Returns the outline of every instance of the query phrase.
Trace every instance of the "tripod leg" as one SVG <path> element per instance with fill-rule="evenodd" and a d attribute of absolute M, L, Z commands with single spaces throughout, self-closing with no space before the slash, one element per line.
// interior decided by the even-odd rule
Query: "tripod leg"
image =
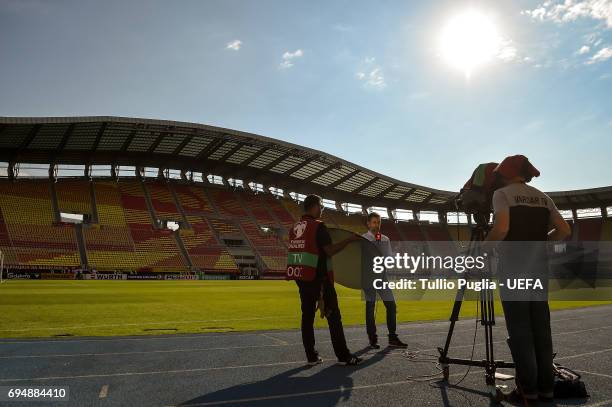
<path fill-rule="evenodd" d="M 499 400 L 500 392 L 496 385 L 495 375 L 497 366 L 494 356 L 493 333 L 493 326 L 495 325 L 494 304 L 494 298 L 492 290 L 486 289 L 481 294 L 482 326 L 484 326 L 485 334 L 486 360 L 485 373 L 487 386 L 489 390 L 492 400 Z"/>
<path fill-rule="evenodd" d="M 464 295 L 465 288 L 461 288 L 457 293 L 452 312 L 450 318 L 450 324 L 449 329 L 445 343 L 444 348 L 437 348 L 440 354 L 439 361 L 442 368 L 444 380 L 448 380 L 449 376 L 449 366 L 447 362 L 448 354 L 456 321 L 458 321 Z"/>

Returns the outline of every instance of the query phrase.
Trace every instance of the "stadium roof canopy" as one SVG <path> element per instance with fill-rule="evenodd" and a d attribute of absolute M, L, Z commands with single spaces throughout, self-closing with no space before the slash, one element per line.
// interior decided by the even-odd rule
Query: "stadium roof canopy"
<path fill-rule="evenodd" d="M 316 193 L 333 200 L 395 209 L 442 210 L 453 210 L 452 203 L 455 192 L 438 190 L 394 179 L 323 152 L 276 139 L 229 129 L 200 124 L 171 121 L 117 117 L 97 116 L 93 117 L 0 117 L 0 160 L 12 163 L 37 163 L 150 167 L 193 171 L 256 182 L 303 194 Z M 561 208 L 601 207 L 612 203 L 612 186 L 596 189 L 550 193 Z"/>

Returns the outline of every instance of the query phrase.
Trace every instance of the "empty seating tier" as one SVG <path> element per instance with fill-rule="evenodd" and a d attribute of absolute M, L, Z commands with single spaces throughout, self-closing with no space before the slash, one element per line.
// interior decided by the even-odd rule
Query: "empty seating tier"
<path fill-rule="evenodd" d="M 238 193 L 232 191 L 214 188 L 208 188 L 208 194 L 221 214 L 227 216 L 246 217 L 248 216 L 241 203 L 238 196 Z"/>
<path fill-rule="evenodd" d="M 422 241 L 426 240 L 426 239 L 421 230 L 418 224 L 414 224 L 405 222 L 397 222 L 397 226 L 404 238 L 409 241 Z"/>
<path fill-rule="evenodd" d="M 85 214 L 92 214 L 91 195 L 90 185 L 89 181 L 80 180 L 60 179 L 55 184 L 55 188 L 58 204 L 58 208 L 61 212 Z"/>
<path fill-rule="evenodd" d="M 71 224 L 59 224 L 55 222 L 49 180 L 42 180 L 13 182 L 2 180 L 0 184 L 0 210 L 2 214 L 2 223 L 0 237 L 2 245 L 10 243 L 10 248 L 1 246 L 3 251 L 7 253 L 5 261 L 8 267 L 21 267 L 76 268 L 80 266 L 80 261 L 74 228 Z"/>
<path fill-rule="evenodd" d="M 173 195 L 168 186 L 165 182 L 154 181 L 144 183 L 148 191 L 153 209 L 158 217 L 166 220 L 181 221 L 182 217 L 177 208 Z"/>
<path fill-rule="evenodd" d="M 602 228 L 602 219 L 577 219 L 577 237 L 578 241 L 599 241 L 601 236 Z"/>
<path fill-rule="evenodd" d="M 172 185 L 178 198 L 179 203 L 186 214 L 211 214 L 215 212 L 209 200 L 204 191 L 204 188 L 200 186 L 177 185 Z"/>

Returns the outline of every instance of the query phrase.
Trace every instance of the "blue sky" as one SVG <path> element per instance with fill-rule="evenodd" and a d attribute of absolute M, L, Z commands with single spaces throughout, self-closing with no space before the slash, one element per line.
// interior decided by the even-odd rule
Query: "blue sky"
<path fill-rule="evenodd" d="M 543 173 L 533 184 L 545 190 L 563 190 L 612 185 L 612 0 L 536 1 L 377 1 L 191 1 L 169 2 L 3 0 L 0 5 L 0 116 L 115 115 L 189 121 L 222 126 L 260 134 L 319 149 L 396 178 L 441 189 L 458 190 L 477 163 L 500 160 L 508 154 L 525 153 Z M 469 77 L 445 63 L 437 40 L 448 19 L 469 9 L 481 11 L 493 21 L 504 45 L 498 54 Z"/>

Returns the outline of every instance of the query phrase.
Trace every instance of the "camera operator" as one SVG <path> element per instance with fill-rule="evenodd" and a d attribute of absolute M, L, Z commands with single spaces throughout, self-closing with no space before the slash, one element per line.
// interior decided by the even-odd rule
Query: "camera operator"
<path fill-rule="evenodd" d="M 563 219 L 551 198 L 544 193 L 526 184 L 541 174 L 523 155 L 514 155 L 506 158 L 493 170 L 502 186 L 493 193 L 494 224 L 486 237 L 486 241 L 529 242 L 527 246 L 523 244 L 521 253 L 513 252 L 504 245 L 500 251 L 500 266 L 513 264 L 505 271 L 533 277 L 547 272 L 545 244 L 539 243 L 549 240 L 564 240 L 571 232 L 568 223 Z M 509 396 L 509 401 L 526 402 L 539 399 L 549 401 L 553 398 L 553 349 L 547 295 L 536 300 L 512 301 L 502 291 L 501 296 L 509 339 L 509 345 L 516 368 L 516 379 L 517 387 Z M 530 263 L 528 259 L 537 259 Z"/>

